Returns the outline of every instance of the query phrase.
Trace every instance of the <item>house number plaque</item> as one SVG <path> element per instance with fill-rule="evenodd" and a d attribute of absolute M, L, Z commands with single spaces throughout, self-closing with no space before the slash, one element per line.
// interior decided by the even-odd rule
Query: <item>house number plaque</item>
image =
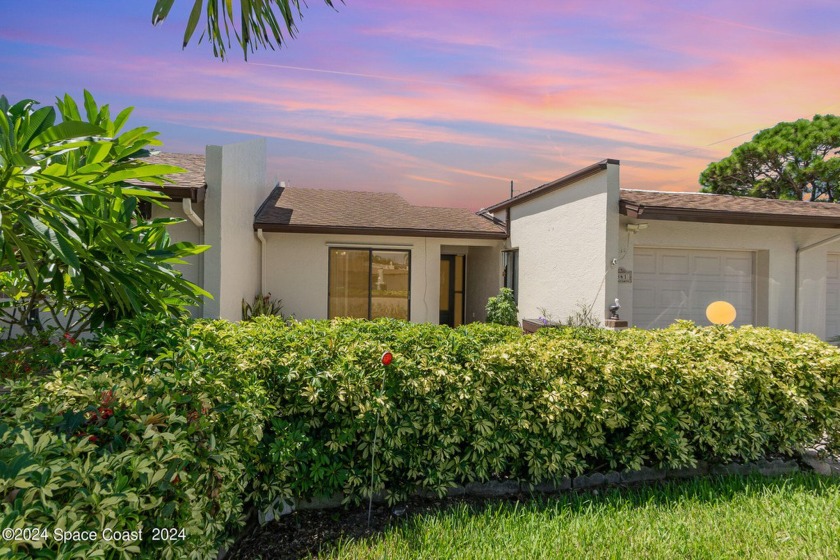
<path fill-rule="evenodd" d="M 622 267 L 619 267 L 618 272 L 618 283 L 632 283 L 632 271 L 627 270 Z"/>

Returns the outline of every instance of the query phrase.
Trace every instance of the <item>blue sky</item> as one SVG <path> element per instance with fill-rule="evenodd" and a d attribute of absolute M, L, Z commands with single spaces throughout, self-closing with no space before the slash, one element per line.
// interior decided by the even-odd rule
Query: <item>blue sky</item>
<path fill-rule="evenodd" d="M 150 23 L 153 1 L 54 1 L 6 2 L 0 40 L 4 61 L 0 75 L 0 91 L 11 99 L 32 98 L 48 103 L 66 92 L 79 97 L 85 87 L 114 108 L 136 107 L 132 123 L 158 129 L 168 151 L 202 152 L 204 146 L 262 136 L 268 138 L 270 176 L 299 186 L 391 191 L 419 204 L 482 207 L 505 198 L 512 178 L 518 190 L 531 188 L 606 157 L 620 159 L 624 187 L 696 191 L 699 172 L 757 131 L 781 121 L 840 111 L 839 5 L 828 1 L 658 2 L 638 0 L 594 2 L 532 0 L 520 6 L 508 2 L 418 1 L 382 2 L 349 0 L 335 10 L 313 0 L 305 10 L 298 38 L 281 50 L 256 53 L 245 64 L 234 50 L 228 63 L 215 60 L 206 44 L 180 48 L 188 2 L 177 0 L 173 18 L 155 29 Z"/>

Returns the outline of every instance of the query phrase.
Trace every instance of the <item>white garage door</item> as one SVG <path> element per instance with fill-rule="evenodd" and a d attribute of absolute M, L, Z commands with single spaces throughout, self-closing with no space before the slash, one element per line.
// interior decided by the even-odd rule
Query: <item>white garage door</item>
<path fill-rule="evenodd" d="M 710 324 L 705 315 L 705 310 L 709 303 L 719 300 L 729 301 L 736 309 L 737 316 L 733 325 L 753 324 L 754 288 L 754 254 L 749 252 L 648 248 L 638 248 L 634 250 L 633 293 L 633 324 L 643 328 L 664 328 L 678 319 L 689 319 L 700 325 Z"/>
<path fill-rule="evenodd" d="M 829 254 L 827 258 L 826 293 L 826 330 L 825 334 L 826 338 L 831 338 L 840 334 L 840 255 L 834 254 Z"/>

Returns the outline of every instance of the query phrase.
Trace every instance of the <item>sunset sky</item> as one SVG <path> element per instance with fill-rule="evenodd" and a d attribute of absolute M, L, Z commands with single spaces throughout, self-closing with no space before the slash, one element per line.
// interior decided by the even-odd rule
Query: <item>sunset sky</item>
<path fill-rule="evenodd" d="M 48 103 L 67 92 L 79 97 L 84 87 L 113 108 L 136 107 L 131 123 L 159 130 L 167 151 L 202 152 L 205 145 L 267 137 L 271 179 L 290 181 L 293 186 L 398 192 L 415 204 L 480 208 L 506 198 L 511 178 L 517 190 L 529 189 L 605 158 L 620 159 L 622 186 L 647 189 L 697 191 L 699 172 L 759 130 L 787 120 L 840 111 L 840 3 L 832 0 L 777 1 L 569 1 L 347 0 L 334 11 L 318 0 L 309 0 L 297 39 L 279 51 L 258 52 L 245 63 L 234 48 L 228 62 L 216 60 L 205 42 L 180 50 L 185 19 L 192 2 L 177 0 L 172 18 L 156 29 L 150 25 L 153 0 L 5 1 L 0 36 L 0 91 L 13 101 L 28 97 Z"/>

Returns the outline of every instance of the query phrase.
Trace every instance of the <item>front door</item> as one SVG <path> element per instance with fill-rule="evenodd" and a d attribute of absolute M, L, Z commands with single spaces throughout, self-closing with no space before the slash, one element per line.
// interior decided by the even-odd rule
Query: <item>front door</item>
<path fill-rule="evenodd" d="M 441 255 L 440 270 L 440 309 L 439 324 L 454 327 L 463 324 L 464 314 L 465 259 L 464 255 Z"/>

